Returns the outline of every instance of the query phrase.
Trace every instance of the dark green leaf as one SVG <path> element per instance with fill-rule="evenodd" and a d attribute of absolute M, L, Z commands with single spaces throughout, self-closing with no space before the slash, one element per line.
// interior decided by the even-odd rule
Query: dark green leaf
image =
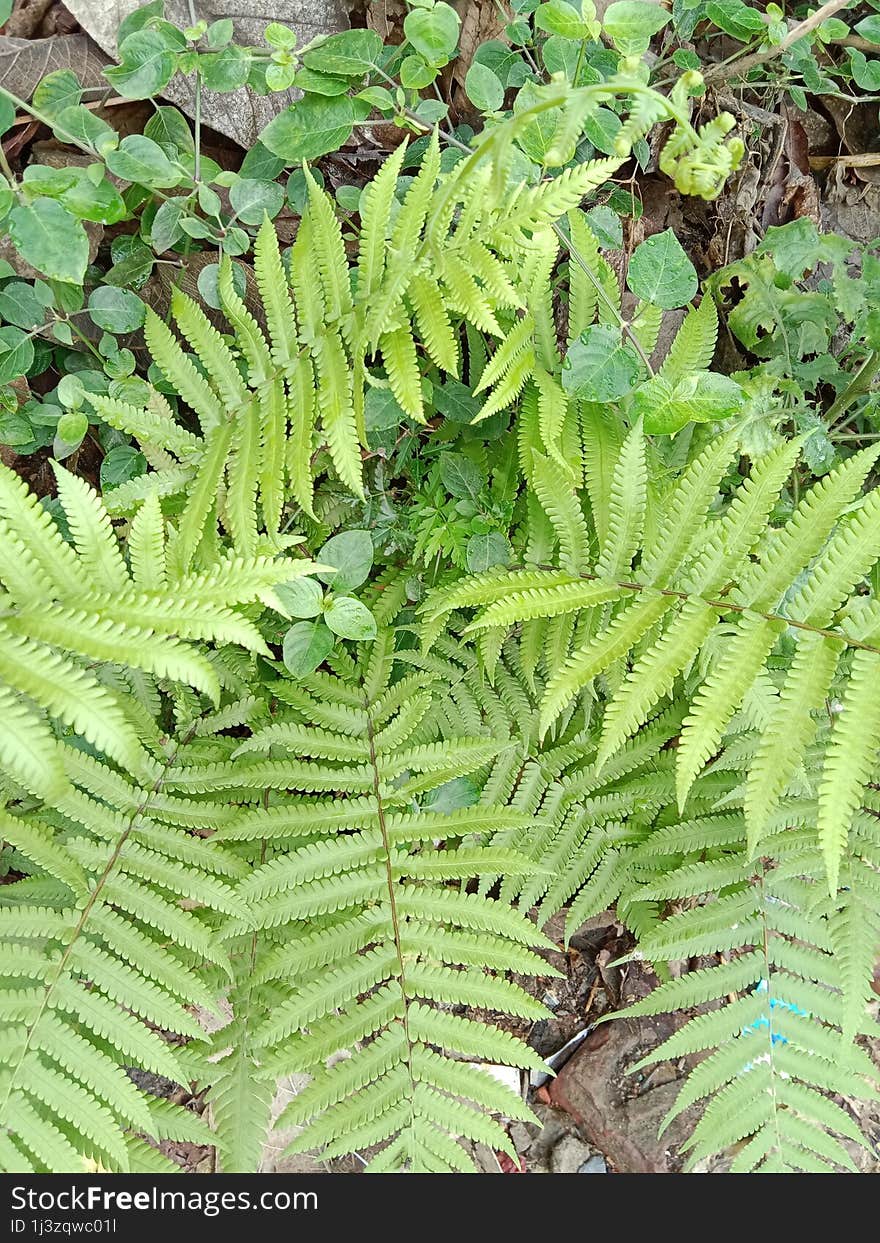
<path fill-rule="evenodd" d="M 136 478 L 146 473 L 148 465 L 145 458 L 133 445 L 115 445 L 108 452 L 101 463 L 100 478 L 102 490 L 108 491 L 131 479 Z"/>
<path fill-rule="evenodd" d="M 247 83 L 251 67 L 252 58 L 250 53 L 235 44 L 231 44 L 219 52 L 204 54 L 199 57 L 199 66 L 206 88 L 210 91 L 225 93 L 239 89 Z"/>
<path fill-rule="evenodd" d="M 667 309 L 680 307 L 692 299 L 698 288 L 698 278 L 694 267 L 672 230 L 668 229 L 663 232 L 648 238 L 636 248 L 630 261 L 627 277 L 627 283 L 631 291 L 643 300 Z"/>
<path fill-rule="evenodd" d="M 466 547 L 466 563 L 468 571 L 472 573 L 483 572 L 494 566 L 510 564 L 511 548 L 509 542 L 501 531 L 492 531 L 485 534 L 476 534 L 470 538 Z"/>
<path fill-rule="evenodd" d="M 342 638 L 360 641 L 371 640 L 376 637 L 377 629 L 375 620 L 368 608 L 355 598 L 347 596 L 339 596 L 333 598 L 323 615 L 326 624 L 332 632 Z"/>
<path fill-rule="evenodd" d="M 368 531 L 355 529 L 342 532 L 327 541 L 314 559 L 324 566 L 334 566 L 334 572 L 322 571 L 317 575 L 324 582 L 330 584 L 335 591 L 344 593 L 353 590 L 366 581 L 372 566 L 374 553 L 372 539 Z"/>
<path fill-rule="evenodd" d="M 353 100 L 349 96 L 328 97 L 306 96 L 273 119 L 263 131 L 259 139 L 266 148 L 289 164 L 314 159 L 341 146 L 350 135 L 355 121 L 360 115 Z"/>
<path fill-rule="evenodd" d="M 303 56 L 304 64 L 309 68 L 325 74 L 347 77 L 361 77 L 372 70 L 379 63 L 382 52 L 382 40 L 376 32 L 368 29 L 354 29 L 329 36 L 318 45 L 309 49 Z"/>
<path fill-rule="evenodd" d="M 69 214 L 60 204 L 50 199 L 40 199 L 28 206 L 17 206 L 11 212 L 9 218 L 9 231 L 16 248 L 26 261 L 52 279 L 81 285 L 89 259 L 89 242 L 82 223 Z"/>
<path fill-rule="evenodd" d="M 34 360 L 34 349 L 31 339 L 20 328 L 12 326 L 0 327 L 0 383 L 6 383 L 20 378 L 27 373 Z"/>
<path fill-rule="evenodd" d="M 586 329 L 578 340 L 574 341 L 569 349 L 562 373 L 562 382 L 566 391 L 585 400 L 603 403 L 618 400 L 634 387 L 642 372 L 642 364 L 632 347 L 623 343 L 619 331 L 606 325 L 595 325 Z"/>
<path fill-rule="evenodd" d="M 460 23 L 459 16 L 450 5 L 441 0 L 430 9 L 416 9 L 409 12 L 404 20 L 404 33 L 411 46 L 430 63 L 436 65 L 444 65 L 454 53 L 458 39 Z"/>
<path fill-rule="evenodd" d="M 90 317 L 97 326 L 105 331 L 117 334 L 125 334 L 135 331 L 143 325 L 146 312 L 145 304 L 134 292 L 106 285 L 94 289 L 89 297 L 88 306 Z"/>
<path fill-rule="evenodd" d="M 303 621 L 294 624 L 286 633 L 283 640 L 283 662 L 288 671 L 295 677 L 303 677 L 314 672 L 332 652 L 335 642 L 334 635 L 323 622 Z"/>
<path fill-rule="evenodd" d="M 458 498 L 467 498 L 476 503 L 485 485 L 485 481 L 478 467 L 469 459 L 461 454 L 445 453 L 440 456 L 439 469 L 441 482 L 451 496 Z"/>

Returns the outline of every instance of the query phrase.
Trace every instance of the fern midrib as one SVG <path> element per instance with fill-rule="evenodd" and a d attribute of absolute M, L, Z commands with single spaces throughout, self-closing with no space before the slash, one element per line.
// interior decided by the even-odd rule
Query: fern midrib
<path fill-rule="evenodd" d="M 603 578 L 602 576 L 585 572 L 574 572 L 576 577 L 590 581 L 606 582 L 620 589 L 641 593 L 649 592 L 687 602 L 698 601 L 720 613 L 731 612 L 756 616 L 769 621 L 778 621 L 795 629 L 817 634 L 825 638 L 836 640 L 851 648 L 880 654 L 880 647 L 852 638 L 841 631 L 816 626 L 793 619 L 781 613 L 763 611 L 726 600 L 706 599 L 698 593 L 691 593 L 668 588 L 660 588 L 648 583 Z M 535 568 L 558 573 L 559 567 L 542 564 Z"/>
<path fill-rule="evenodd" d="M 406 987 L 406 968 L 402 948 L 399 918 L 396 901 L 394 876 L 392 867 L 390 842 L 387 827 L 376 751 L 374 726 L 370 710 L 371 706 L 369 699 L 365 696 L 364 703 L 367 719 L 367 731 L 373 780 L 373 787 L 377 805 L 377 820 L 382 838 L 386 880 L 392 929 L 398 966 L 398 977 L 403 1003 L 403 1011 L 401 1019 L 406 1045 L 406 1067 L 410 1088 L 410 1126 L 414 1125 L 415 1115 L 413 1105 L 416 1083 L 412 1068 L 413 1041 L 409 1029 L 409 999 Z"/>
<path fill-rule="evenodd" d="M 161 793 L 169 773 L 181 752 L 195 736 L 198 722 L 195 722 L 165 761 L 164 766 L 143 800 L 132 812 L 128 826 L 120 836 L 77 921 L 53 975 L 47 984 L 40 1008 L 29 1029 L 19 1060 L 12 1069 L 0 1111 L 0 1118 L 7 1116 L 11 1096 L 17 1085 L 17 1077 L 29 1054 L 34 1036 L 44 1016 L 56 988 L 65 974 L 67 964 L 95 906 L 117 863 L 127 840 L 151 805 L 152 801 Z"/>
<path fill-rule="evenodd" d="M 759 882 L 761 896 L 760 907 L 760 916 L 762 923 L 762 950 L 764 957 L 764 977 L 768 983 L 768 1009 L 770 1020 L 767 1030 L 768 1062 L 770 1073 L 770 1088 L 773 1104 L 772 1113 L 777 1152 L 783 1152 L 783 1141 L 779 1127 L 780 1104 L 778 1100 L 777 1083 L 779 1072 L 776 1067 L 774 1054 L 775 1046 L 772 1027 L 772 1009 L 770 1005 L 772 973 L 773 969 L 770 958 L 769 947 L 769 930 L 766 914 L 766 906 L 768 899 L 765 883 L 765 864 L 762 860 L 760 867 Z"/>

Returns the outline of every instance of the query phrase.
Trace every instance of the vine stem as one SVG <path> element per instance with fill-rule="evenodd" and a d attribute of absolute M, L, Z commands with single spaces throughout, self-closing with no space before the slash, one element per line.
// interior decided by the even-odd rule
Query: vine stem
<path fill-rule="evenodd" d="M 751 54 L 739 60 L 735 59 L 728 63 L 708 67 L 703 76 L 707 83 L 743 76 L 755 68 L 773 59 L 786 51 L 795 43 L 816 29 L 835 14 L 851 5 L 852 0 L 829 0 L 810 16 L 793 27 L 779 43 L 769 48 Z"/>
<path fill-rule="evenodd" d="M 863 363 L 847 387 L 833 403 L 826 413 L 826 418 L 829 422 L 829 432 L 834 430 L 833 425 L 834 421 L 847 411 L 850 405 L 859 397 L 867 394 L 870 390 L 874 379 L 880 368 L 880 349 L 873 351 Z"/>
<path fill-rule="evenodd" d="M 202 73 L 197 60 L 196 67 L 194 94 L 194 181 L 198 184 L 201 179 L 201 121 L 202 99 Z M 188 0 L 188 8 L 191 25 L 196 27 L 198 19 L 196 13 L 194 0 Z"/>

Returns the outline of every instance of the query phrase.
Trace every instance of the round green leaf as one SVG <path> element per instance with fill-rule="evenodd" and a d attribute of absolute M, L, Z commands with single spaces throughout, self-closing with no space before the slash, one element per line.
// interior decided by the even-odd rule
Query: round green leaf
<path fill-rule="evenodd" d="M 353 590 L 366 581 L 373 563 L 374 552 L 372 539 L 368 531 L 355 529 L 342 532 L 327 541 L 316 556 L 316 560 L 323 565 L 335 567 L 333 572 L 321 571 L 318 575 L 322 581 L 331 585 L 336 592 L 344 593 Z"/>
<path fill-rule="evenodd" d="M 134 134 L 123 139 L 118 149 L 108 152 L 105 158 L 107 166 L 114 174 L 126 181 L 154 188 L 164 188 L 174 186 L 180 180 L 180 173 L 172 164 L 161 147 L 154 141 L 142 135 Z"/>
<path fill-rule="evenodd" d="M 742 407 L 744 399 L 742 388 L 730 377 L 706 371 L 697 371 L 683 377 L 673 384 L 660 375 L 655 376 L 638 389 L 632 398 L 631 414 L 635 418 L 643 418 L 646 433 L 672 435 L 690 423 L 716 421 L 729 417 Z"/>
<path fill-rule="evenodd" d="M 630 261 L 627 278 L 628 287 L 637 297 L 666 309 L 677 308 L 690 301 L 698 290 L 698 278 L 694 267 L 672 230 L 668 229 L 663 232 L 648 238 L 636 248 Z"/>
<path fill-rule="evenodd" d="M 404 33 L 411 46 L 431 64 L 442 65 L 453 55 L 457 44 L 460 24 L 459 16 L 450 5 L 441 0 L 430 9 L 416 9 L 408 13 L 404 21 Z"/>
<path fill-rule="evenodd" d="M 78 445 L 87 433 L 89 424 L 87 415 L 81 411 L 66 411 L 58 421 L 57 434 L 59 439 L 68 445 Z"/>
<path fill-rule="evenodd" d="M 304 53 L 303 59 L 306 67 L 326 74 L 347 77 L 361 77 L 372 70 L 379 62 L 383 47 L 381 38 L 375 31 L 364 29 L 354 29 L 330 36 Z"/>
<path fill-rule="evenodd" d="M 313 578 L 301 577 L 275 587 L 274 591 L 279 601 L 293 618 L 310 618 L 318 616 L 322 610 L 323 594 L 320 584 Z"/>
<path fill-rule="evenodd" d="M 470 538 L 466 547 L 466 563 L 468 571 L 472 573 L 482 572 L 494 566 L 509 564 L 511 553 L 510 543 L 501 531 L 493 531 L 485 534 L 476 534 Z"/>
<path fill-rule="evenodd" d="M 535 25 L 541 30 L 573 40 L 582 40 L 589 36 L 589 28 L 574 5 L 562 0 L 549 0 L 549 2 L 539 4 L 534 15 Z"/>
<path fill-rule="evenodd" d="M 6 383 L 20 378 L 27 373 L 34 360 L 34 349 L 32 341 L 19 327 L 5 326 L 0 329 L 0 383 Z"/>
<path fill-rule="evenodd" d="M 261 133 L 260 140 L 268 150 L 284 159 L 289 164 L 315 159 L 342 145 L 350 135 L 355 121 L 367 105 L 360 105 L 360 111 L 350 96 L 321 97 L 312 95 L 305 97 L 275 117 Z"/>
<path fill-rule="evenodd" d="M 219 294 L 218 282 L 219 276 L 219 266 L 216 262 L 207 265 L 201 270 L 197 279 L 198 290 L 206 304 L 215 310 L 222 310 L 222 305 Z M 232 263 L 232 279 L 235 292 L 244 300 L 247 290 L 247 284 L 244 272 L 239 264 Z"/>
<path fill-rule="evenodd" d="M 122 97 L 132 99 L 145 99 L 160 93 L 173 76 L 176 66 L 176 60 L 164 37 L 156 31 L 144 29 L 133 33 L 123 40 L 119 47 L 120 64 L 105 69 L 104 75 Z"/>
<path fill-rule="evenodd" d="M 572 395 L 585 400 L 603 403 L 617 400 L 633 389 L 641 376 L 642 364 L 632 347 L 623 343 L 619 331 L 606 325 L 595 325 L 588 328 L 570 346 L 562 374 L 563 387 Z"/>
<path fill-rule="evenodd" d="M 377 632 L 376 622 L 368 608 L 357 599 L 348 596 L 334 597 L 324 612 L 324 621 L 332 632 L 342 638 L 363 641 L 375 639 Z"/>
<path fill-rule="evenodd" d="M 216 53 L 209 53 L 200 56 L 198 62 L 206 88 L 211 91 L 225 93 L 239 89 L 247 83 L 252 63 L 252 58 L 249 52 L 233 43 Z"/>
<path fill-rule="evenodd" d="M 284 190 L 278 183 L 253 179 L 241 178 L 232 185 L 229 192 L 230 203 L 240 219 L 247 224 L 256 225 L 261 224 L 265 213 L 272 219 L 277 215 L 284 203 Z"/>
<path fill-rule="evenodd" d="M 651 37 L 670 21 L 671 15 L 657 3 L 650 3 L 645 0 L 617 0 L 606 9 L 603 21 L 603 29 L 624 56 L 641 56 L 648 48 Z"/>
<path fill-rule="evenodd" d="M 465 87 L 469 100 L 480 110 L 486 112 L 498 111 L 503 106 L 505 89 L 503 84 L 490 67 L 475 61 L 469 68 L 465 80 Z"/>
<path fill-rule="evenodd" d="M 100 286 L 90 293 L 88 304 L 90 318 L 97 326 L 105 331 L 117 334 L 134 332 L 143 325 L 146 313 L 146 307 L 140 298 L 131 291 L 111 286 Z"/>
<path fill-rule="evenodd" d="M 416 55 L 411 55 L 404 58 L 399 71 L 401 85 L 408 90 L 420 90 L 430 85 L 436 78 L 438 71 L 434 66 L 428 64 L 423 57 Z"/>
<path fill-rule="evenodd" d="M 15 207 L 9 215 L 9 233 L 18 251 L 27 262 L 53 280 L 81 285 L 89 259 L 89 242 L 82 223 L 71 215 L 57 202 L 51 199 L 38 199 L 32 205 Z"/>
<path fill-rule="evenodd" d="M 303 677 L 313 673 L 332 651 L 335 643 L 334 635 L 323 622 L 303 621 L 294 624 L 286 633 L 283 640 L 283 662 L 288 671 L 295 677 Z"/>

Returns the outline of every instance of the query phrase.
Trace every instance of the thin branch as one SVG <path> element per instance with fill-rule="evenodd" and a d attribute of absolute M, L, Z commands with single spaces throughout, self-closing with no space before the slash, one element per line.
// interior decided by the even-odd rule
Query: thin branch
<path fill-rule="evenodd" d="M 771 60 L 788 50 L 792 45 L 812 32 L 839 11 L 850 6 L 853 0 L 828 0 L 816 12 L 792 28 L 778 44 L 724 65 L 712 66 L 706 69 L 703 76 L 707 83 L 744 76 L 754 68 Z"/>

